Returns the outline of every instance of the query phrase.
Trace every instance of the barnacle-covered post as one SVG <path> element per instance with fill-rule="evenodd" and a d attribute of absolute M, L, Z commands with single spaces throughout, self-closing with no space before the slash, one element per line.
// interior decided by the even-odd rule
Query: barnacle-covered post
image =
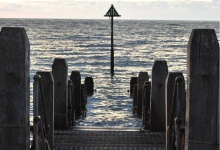
<path fill-rule="evenodd" d="M 111 17 L 111 76 L 114 76 L 114 56 L 113 41 L 113 17 L 120 17 L 121 15 L 120 16 L 112 4 L 111 6 L 107 13 L 105 13 L 107 14 L 103 16 L 107 17 Z"/>

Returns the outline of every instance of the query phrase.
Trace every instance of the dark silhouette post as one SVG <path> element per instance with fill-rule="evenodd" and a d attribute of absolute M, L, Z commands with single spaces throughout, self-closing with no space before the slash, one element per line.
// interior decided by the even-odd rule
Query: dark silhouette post
<path fill-rule="evenodd" d="M 111 5 L 110 9 L 108 11 L 105 16 L 106 17 L 111 17 L 111 76 L 114 76 L 114 56 L 113 41 L 113 17 L 119 17 L 122 15 L 119 15 L 117 11 L 115 9 L 113 5 Z"/>
<path fill-rule="evenodd" d="M 52 67 L 52 73 L 54 80 L 54 129 L 66 129 L 67 125 L 67 117 L 68 99 L 68 66 L 66 60 L 62 58 L 55 58 Z"/>
<path fill-rule="evenodd" d="M 151 98 L 150 107 L 151 111 L 150 116 L 151 114 L 150 120 L 151 124 L 150 127 L 150 131 L 153 132 L 165 132 L 165 83 L 167 76 L 168 72 L 168 68 L 167 63 L 165 60 L 156 60 L 154 63 L 152 70 L 152 78 L 151 83 L 152 81 L 151 88 Z"/>

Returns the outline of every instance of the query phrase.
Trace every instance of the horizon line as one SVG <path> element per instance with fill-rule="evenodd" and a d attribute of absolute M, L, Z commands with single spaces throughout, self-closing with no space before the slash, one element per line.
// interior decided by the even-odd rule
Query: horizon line
<path fill-rule="evenodd" d="M 11 17 L 1 17 L 0 19 L 39 19 L 40 21 L 40 19 L 44 20 L 42 19 L 51 20 L 108 20 L 103 18 L 104 19 L 102 19 L 98 18 L 100 19 L 88 18 L 42 18 L 38 17 L 34 18 L 36 17 L 31 18 L 25 17 L 24 18 L 20 17 L 15 18 Z M 144 21 L 205 21 L 212 22 L 210 21 L 216 22 L 220 22 L 220 20 L 201 20 L 197 19 L 199 20 L 193 19 L 115 19 L 118 20 L 132 20 L 130 21 L 134 20 L 133 21 L 137 20 L 138 22 L 138 20 L 142 21 L 146 20 Z"/>

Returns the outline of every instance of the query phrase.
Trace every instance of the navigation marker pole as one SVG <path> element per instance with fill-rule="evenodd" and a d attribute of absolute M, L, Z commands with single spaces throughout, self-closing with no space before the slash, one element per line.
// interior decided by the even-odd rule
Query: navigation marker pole
<path fill-rule="evenodd" d="M 120 16 L 112 4 L 111 6 L 107 13 L 105 13 L 107 14 L 103 16 L 107 17 L 111 17 L 111 76 L 114 76 L 114 56 L 113 41 L 113 17 L 120 17 L 121 15 Z"/>

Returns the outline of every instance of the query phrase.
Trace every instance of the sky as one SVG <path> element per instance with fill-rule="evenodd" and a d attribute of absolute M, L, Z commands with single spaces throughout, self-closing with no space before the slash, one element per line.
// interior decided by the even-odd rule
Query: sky
<path fill-rule="evenodd" d="M 70 19 L 107 19 L 103 16 L 107 13 L 112 3 L 113 4 L 118 13 L 121 15 L 120 19 L 149 20 L 211 20 L 220 21 L 220 4 L 219 0 L 0 0 L 0 18 L 47 18 Z"/>

